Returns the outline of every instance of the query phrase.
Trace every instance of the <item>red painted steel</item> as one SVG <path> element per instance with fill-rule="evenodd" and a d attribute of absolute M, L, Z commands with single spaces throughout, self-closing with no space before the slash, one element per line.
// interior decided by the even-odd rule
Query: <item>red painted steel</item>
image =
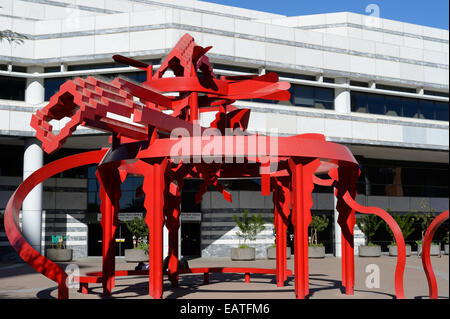
<path fill-rule="evenodd" d="M 69 169 L 86 165 L 99 163 L 105 154 L 107 150 L 99 150 L 66 157 L 46 165 L 33 173 L 25 180 L 18 187 L 8 202 L 5 212 L 4 219 L 5 231 L 9 241 L 20 257 L 34 269 L 50 279 L 58 283 L 58 298 L 68 298 L 68 289 L 66 283 L 67 274 L 61 267 L 43 256 L 29 245 L 22 236 L 19 224 L 19 214 L 23 201 L 27 195 L 35 186 L 54 175 Z"/>
<path fill-rule="evenodd" d="M 354 196 L 348 191 L 346 186 L 337 180 L 338 174 L 337 169 L 331 169 L 329 175 L 332 179 L 324 180 L 314 176 L 314 183 L 318 185 L 327 186 L 331 186 L 335 188 L 346 205 L 353 210 L 365 214 L 373 214 L 383 219 L 389 227 L 393 233 L 398 249 L 397 263 L 395 273 L 395 291 L 397 299 L 404 299 L 403 277 L 406 264 L 406 247 L 401 229 L 391 215 L 382 209 L 377 207 L 370 207 L 362 206 L 354 200 Z M 343 268 L 343 284 L 348 286 L 351 281 L 348 277 L 354 275 L 354 269 L 350 272 L 346 269 Z M 342 257 L 342 259 L 346 258 L 348 260 L 353 264 L 354 255 Z M 344 247 L 342 247 L 342 252 L 344 255 Z M 347 262 L 344 267 L 348 267 L 348 261 Z"/>
<path fill-rule="evenodd" d="M 422 264 L 427 278 L 429 289 L 429 293 L 430 299 L 438 299 L 438 289 L 435 275 L 432 266 L 430 258 L 430 251 L 433 238 L 436 231 L 445 221 L 449 219 L 449 210 L 447 210 L 437 216 L 432 222 L 427 229 L 423 240 L 422 253 Z"/>
<path fill-rule="evenodd" d="M 355 211 L 375 214 L 383 218 L 393 230 L 399 249 L 395 280 L 397 297 L 403 298 L 404 241 L 397 224 L 387 213 L 377 208 L 362 207 L 354 201 L 359 170 L 357 162 L 347 147 L 326 141 L 322 134 L 304 134 L 288 137 L 253 135 L 246 132 L 251 110 L 238 108 L 232 104 L 239 99 L 253 99 L 289 100 L 289 82 L 279 82 L 277 74 L 216 77 L 205 53 L 212 47 L 199 47 L 190 35 L 185 34 L 154 74 L 152 65 L 118 55 L 113 57 L 116 61 L 147 71 L 147 80 L 139 85 L 118 77 L 110 82 L 90 77 L 85 79 L 77 78 L 63 84 L 47 105 L 32 116 L 31 124 L 46 153 L 59 150 L 79 125 L 111 133 L 111 147 L 107 150 L 90 152 L 66 158 L 44 166 L 24 181 L 10 199 L 5 216 L 5 227 L 8 238 L 21 257 L 35 269 L 59 284 L 59 298 L 68 298 L 65 271 L 35 251 L 22 237 L 17 222 L 19 209 L 25 196 L 34 186 L 54 174 L 81 165 L 98 164 L 97 177 L 101 186 L 100 190 L 103 238 L 103 263 L 101 272 L 80 277 L 81 292 L 88 293 L 88 283 L 102 283 L 104 294 L 111 294 L 114 287 L 115 277 L 136 274 L 149 275 L 149 293 L 155 300 L 163 297 L 163 225 L 169 230 L 169 260 L 167 274 L 172 286 L 178 286 L 178 274 L 189 272 L 203 272 L 205 283 L 212 272 L 243 272 L 247 282 L 251 273 L 275 273 L 278 287 L 293 273 L 286 269 L 286 230 L 290 213 L 294 228 L 295 296 L 302 299 L 309 294 L 308 275 L 308 227 L 311 221 L 312 191 L 315 183 L 321 183 L 336 187 L 338 220 L 343 232 L 342 255 L 342 278 L 347 294 L 353 294 L 354 278 L 353 234 Z M 185 178 L 200 178 L 204 181 L 194 199 L 200 202 L 209 185 L 214 185 L 227 201 L 232 201 L 231 195 L 220 182 L 220 178 L 236 178 L 241 177 L 261 178 L 261 195 L 273 195 L 277 250 L 276 269 L 224 268 L 178 269 L 178 230 L 180 226 L 180 196 Z M 149 272 L 116 271 L 114 261 L 114 235 L 118 223 L 120 186 L 129 173 L 144 176 L 143 186 L 136 191 L 140 195 L 145 195 L 146 222 L 149 227 Z M 212 111 L 217 112 L 209 127 L 199 125 L 199 114 Z M 70 119 L 58 134 L 53 133 L 50 121 Z M 329 173 L 332 179 L 328 181 L 319 180 L 314 174 Z M 169 68 L 176 77 L 162 77 Z M 240 134 L 228 136 L 224 133 L 233 129 Z M 218 161 L 212 162 L 206 155 L 213 155 Z M 276 145 L 275 151 L 266 145 Z M 169 138 L 176 128 L 178 133 Z M 277 164 L 276 170 L 270 164 Z M 207 139 L 202 134 L 209 134 Z"/>

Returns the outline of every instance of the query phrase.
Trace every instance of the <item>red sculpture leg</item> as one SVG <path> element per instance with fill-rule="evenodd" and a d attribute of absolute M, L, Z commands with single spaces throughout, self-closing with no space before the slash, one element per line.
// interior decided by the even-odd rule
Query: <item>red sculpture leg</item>
<path fill-rule="evenodd" d="M 436 231 L 449 217 L 449 209 L 436 217 L 432 222 L 428 228 L 425 234 L 423 242 L 422 253 L 422 264 L 427 278 L 429 289 L 429 293 L 430 299 L 438 299 L 438 289 L 436 280 L 432 266 L 430 258 L 430 251 L 432 240 Z"/>
<path fill-rule="evenodd" d="M 119 163 L 109 163 L 98 166 L 97 175 L 100 185 L 101 212 L 102 216 L 101 223 L 103 231 L 102 242 L 102 268 L 103 274 L 102 278 L 103 292 L 104 295 L 110 295 L 115 285 L 115 234 L 118 224 L 118 214 L 120 209 L 119 202 L 121 195 L 120 184 L 122 183 L 118 169 Z"/>
<path fill-rule="evenodd" d="M 350 195 L 353 199 L 356 198 L 356 184 L 359 174 L 359 169 L 354 167 L 339 167 L 339 169 L 330 173 L 330 176 L 334 174 L 333 178 L 338 181 L 342 187 L 336 189 L 335 193 L 337 200 L 336 208 L 339 213 L 338 222 L 341 228 L 342 235 L 341 240 L 342 257 L 341 261 L 342 265 L 342 284 L 345 288 L 347 295 L 354 295 L 354 283 L 355 279 L 354 268 L 354 227 L 356 222 L 355 215 L 355 211 L 349 206 L 345 202 L 342 197 L 348 191 Z"/>
<path fill-rule="evenodd" d="M 149 228 L 149 294 L 155 299 L 162 299 L 163 273 L 163 250 L 164 201 L 165 179 L 165 173 L 168 161 L 165 159 L 160 162 L 148 164 L 145 164 L 146 167 L 144 177 L 143 190 L 145 194 L 145 198 L 144 205 L 147 212 L 145 220 Z"/>
<path fill-rule="evenodd" d="M 274 224 L 276 232 L 276 269 L 277 287 L 284 287 L 284 281 L 287 280 L 287 270 L 286 241 L 287 222 L 290 211 L 290 192 L 288 186 L 288 181 L 283 182 L 275 178 L 275 185 L 273 193 L 274 211 Z"/>
<path fill-rule="evenodd" d="M 295 279 L 295 290 L 296 298 L 300 299 L 304 299 L 309 292 L 308 245 L 308 227 L 311 221 L 311 214 L 310 210 L 313 205 L 311 194 L 314 188 L 313 175 L 320 163 L 317 159 L 312 161 L 306 162 L 291 158 L 289 160 L 292 182 L 292 220 L 294 228 L 294 257 Z"/>
<path fill-rule="evenodd" d="M 166 191 L 166 199 L 165 204 L 166 214 L 166 225 L 168 229 L 168 258 L 169 256 L 168 265 L 168 277 L 173 287 L 178 287 L 178 232 L 180 225 L 180 214 L 181 194 L 180 190 L 182 189 L 183 180 L 182 179 L 174 181 L 170 184 L 168 193 Z"/>

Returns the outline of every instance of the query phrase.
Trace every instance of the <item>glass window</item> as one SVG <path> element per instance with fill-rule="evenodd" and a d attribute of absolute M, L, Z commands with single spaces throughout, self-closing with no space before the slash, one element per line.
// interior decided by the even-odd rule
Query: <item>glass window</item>
<path fill-rule="evenodd" d="M 298 85 L 294 85 L 294 105 L 301 106 L 309 107 L 313 107 L 314 105 L 314 88 L 312 87 Z"/>
<path fill-rule="evenodd" d="M 48 78 L 44 80 L 45 94 L 45 101 L 49 101 L 51 97 L 59 91 L 61 85 L 65 83 L 66 81 L 71 79 L 71 77 L 63 77 L 61 78 Z"/>
<path fill-rule="evenodd" d="M 141 83 L 146 81 L 147 79 L 147 73 L 145 72 L 130 72 L 132 73 L 127 73 L 119 74 L 119 76 L 130 79 L 133 81 Z"/>
<path fill-rule="evenodd" d="M 376 88 L 381 89 L 395 91 L 412 93 L 416 93 L 416 89 L 414 88 L 410 88 L 393 86 L 389 85 L 378 84 L 377 83 Z"/>
<path fill-rule="evenodd" d="M 0 87 L 2 88 L 0 91 L 0 99 L 10 100 L 25 101 L 25 93 L 26 79 L 22 78 L 8 77 L 0 76 Z"/>
<path fill-rule="evenodd" d="M 435 115 L 434 102 L 432 101 L 422 100 L 419 102 L 420 106 L 420 118 L 427 119 L 431 119 L 431 120 L 435 119 Z"/>
<path fill-rule="evenodd" d="M 424 94 L 427 95 L 431 95 L 443 97 L 449 97 L 449 94 L 445 92 L 432 91 L 428 90 L 424 90 Z"/>
<path fill-rule="evenodd" d="M 403 110 L 403 116 L 405 117 L 418 118 L 420 114 L 419 111 L 419 105 L 418 100 L 414 99 L 405 98 L 402 100 Z"/>
<path fill-rule="evenodd" d="M 68 71 L 75 71 L 88 70 L 101 69 L 114 68 L 123 67 L 123 65 L 118 63 L 112 62 L 114 63 L 91 64 L 75 65 L 69 65 L 67 68 Z"/>
<path fill-rule="evenodd" d="M 367 95 L 366 93 L 352 92 L 351 95 L 351 111 L 354 112 L 368 113 L 367 104 Z"/>
<path fill-rule="evenodd" d="M 45 73 L 52 73 L 59 72 L 61 71 L 61 67 L 59 66 L 53 66 L 51 67 L 45 67 L 44 70 Z"/>
<path fill-rule="evenodd" d="M 401 98 L 398 97 L 386 96 L 385 100 L 386 104 L 386 115 L 395 116 L 402 116 L 402 107 Z"/>
<path fill-rule="evenodd" d="M 368 107 L 369 113 L 374 114 L 379 114 L 384 115 L 385 113 L 385 100 L 384 96 L 380 95 L 372 94 L 368 94 Z"/>
<path fill-rule="evenodd" d="M 448 103 L 440 102 L 435 102 L 436 120 L 447 121 L 449 121 L 449 105 Z"/>
<path fill-rule="evenodd" d="M 316 108 L 329 109 L 333 109 L 334 107 L 334 91 L 333 89 L 323 88 L 315 88 L 315 97 L 316 101 L 315 102 L 315 106 Z"/>

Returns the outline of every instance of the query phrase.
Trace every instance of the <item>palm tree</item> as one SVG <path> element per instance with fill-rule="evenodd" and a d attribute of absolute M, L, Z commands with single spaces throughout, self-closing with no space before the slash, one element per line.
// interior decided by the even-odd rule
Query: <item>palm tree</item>
<path fill-rule="evenodd" d="M 19 44 L 23 44 L 24 40 L 28 39 L 29 38 L 25 35 L 9 30 L 4 30 L 0 31 L 0 42 L 4 42 L 2 41 L 5 40 L 9 42 L 10 44 L 14 43 Z"/>

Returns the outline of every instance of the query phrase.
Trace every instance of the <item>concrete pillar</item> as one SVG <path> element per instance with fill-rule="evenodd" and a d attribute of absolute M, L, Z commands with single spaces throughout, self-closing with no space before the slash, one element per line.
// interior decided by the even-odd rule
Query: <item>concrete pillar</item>
<path fill-rule="evenodd" d="M 165 224 L 163 227 L 163 258 L 166 258 L 168 255 L 169 237 L 168 234 L 168 229 Z"/>
<path fill-rule="evenodd" d="M 26 240 L 33 248 L 39 252 L 41 252 L 41 233 L 42 195 L 43 189 L 42 184 L 39 184 L 28 194 L 23 203 L 22 210 L 22 232 Z M 23 178 L 24 180 L 36 170 L 42 167 L 43 163 L 43 152 L 36 139 L 30 138 L 25 140 L 23 163 Z"/>
<path fill-rule="evenodd" d="M 33 105 L 39 104 L 44 102 L 45 95 L 44 80 L 43 78 L 28 78 L 26 82 L 25 98 L 25 102 Z M 44 73 L 44 67 L 35 66 L 31 66 L 33 67 L 28 67 L 28 73 Z"/>
<path fill-rule="evenodd" d="M 337 200 L 335 196 L 333 196 L 334 204 L 334 227 L 333 232 L 334 230 L 334 247 L 335 255 L 336 257 L 340 257 L 342 256 L 341 251 L 341 228 L 338 223 L 338 212 L 336 208 L 337 202 Z M 336 190 L 334 188 L 333 190 L 333 194 L 334 194 Z"/>
<path fill-rule="evenodd" d="M 335 88 L 335 98 L 334 102 L 335 106 L 335 112 L 343 114 L 347 114 L 351 112 L 351 107 L 350 90 L 347 88 Z M 336 78 L 335 81 L 336 84 L 344 84 L 348 85 L 349 83 L 349 79 L 347 78 Z"/>
<path fill-rule="evenodd" d="M 30 192 L 23 202 L 22 211 L 22 231 L 27 242 L 37 251 L 41 253 L 42 197 L 43 188 L 41 183 Z M 35 171 L 43 166 L 43 152 L 38 141 L 34 138 L 29 138 L 25 140 L 23 162 L 23 178 L 24 180 Z M 34 106 L 44 102 L 45 93 L 44 86 L 44 79 L 27 79 L 25 95 L 25 102 Z M 34 67 L 28 67 L 28 73 L 44 73 L 43 67 Z"/>

